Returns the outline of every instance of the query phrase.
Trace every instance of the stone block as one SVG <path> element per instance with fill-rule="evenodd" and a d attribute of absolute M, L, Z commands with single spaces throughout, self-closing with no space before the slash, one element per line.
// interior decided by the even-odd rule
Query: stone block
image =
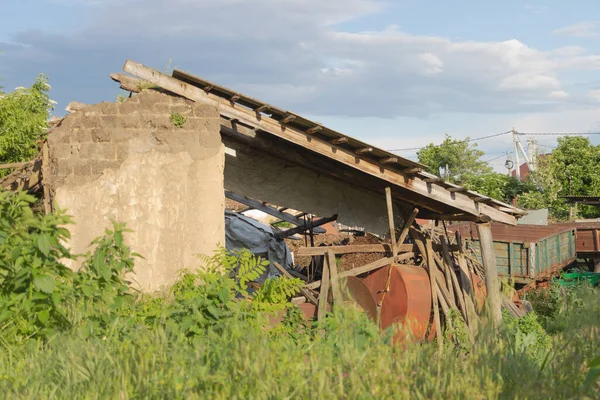
<path fill-rule="evenodd" d="M 199 145 L 198 136 L 198 132 L 191 130 L 184 129 L 180 130 L 177 130 L 173 132 L 168 132 L 167 142 L 172 146 L 176 147 L 181 146 L 188 148 L 195 148 Z"/>
<path fill-rule="evenodd" d="M 209 122 L 213 119 L 211 119 L 194 117 L 191 117 L 186 119 L 185 129 L 193 130 L 198 131 L 204 131 L 208 129 Z M 219 120 L 217 120 L 217 123 L 219 123 Z M 220 131 L 220 127 L 219 125 L 219 129 Z"/>
<path fill-rule="evenodd" d="M 75 176 L 81 177 L 82 176 L 87 176 L 91 175 L 91 164 L 89 161 L 85 160 L 72 160 L 73 174 Z"/>
<path fill-rule="evenodd" d="M 81 127 L 84 128 L 99 128 L 103 127 L 103 123 L 102 119 L 98 114 L 97 116 L 93 116 L 85 117 L 81 119 Z"/>
<path fill-rule="evenodd" d="M 72 146 L 71 144 L 57 144 L 50 147 L 49 145 L 49 153 L 50 157 L 60 159 L 67 159 L 71 158 L 72 154 L 72 147 L 75 147 L 75 151 L 76 150 L 76 146 Z"/>
<path fill-rule="evenodd" d="M 138 102 L 136 100 L 135 102 L 130 99 L 125 102 L 121 103 L 118 104 L 119 112 L 121 116 L 125 115 L 129 115 L 140 111 L 140 106 Z"/>
<path fill-rule="evenodd" d="M 101 116 L 101 113 L 94 107 L 90 107 L 88 110 L 83 113 L 84 118 L 99 117 Z"/>
<path fill-rule="evenodd" d="M 106 115 L 101 117 L 102 119 L 103 126 L 108 129 L 113 129 L 119 127 L 121 124 L 120 117 L 117 115 Z"/>
<path fill-rule="evenodd" d="M 121 128 L 140 128 L 141 126 L 141 118 L 139 113 L 134 113 L 132 114 L 119 116 L 119 120 Z"/>
<path fill-rule="evenodd" d="M 114 143 L 121 143 L 130 141 L 134 137 L 139 134 L 139 130 L 133 129 L 118 128 L 110 131 L 110 141 Z"/>
<path fill-rule="evenodd" d="M 80 115 L 76 114 L 75 115 L 71 114 L 69 114 L 58 124 L 57 128 L 61 128 L 61 130 L 72 130 L 76 128 L 80 128 L 82 127 L 81 122 L 82 119 Z"/>
<path fill-rule="evenodd" d="M 184 103 L 177 103 L 170 106 L 170 113 L 177 113 L 181 114 L 185 116 L 192 114 L 192 108 L 188 105 Z"/>
<path fill-rule="evenodd" d="M 117 160 L 116 148 L 115 144 L 111 143 L 82 143 L 80 147 L 79 152 L 80 159 L 85 160 Z"/>
<path fill-rule="evenodd" d="M 102 174 L 105 170 L 110 169 L 117 169 L 120 165 L 120 161 L 116 160 L 100 160 L 96 161 L 91 161 L 90 163 L 91 169 L 91 173 L 94 175 L 98 175 Z"/>
<path fill-rule="evenodd" d="M 154 113 L 161 114 L 169 114 L 171 111 L 171 106 L 169 102 L 161 102 L 157 103 L 152 104 L 152 110 Z"/>
<path fill-rule="evenodd" d="M 138 101 L 143 108 L 147 107 L 151 108 L 154 104 L 163 102 L 168 103 L 170 102 L 169 95 L 162 93 L 152 89 L 148 89 L 137 95 Z"/>
<path fill-rule="evenodd" d="M 73 134 L 72 142 L 83 143 L 91 143 L 92 141 L 92 133 L 93 129 L 89 128 L 91 129 L 77 129 Z"/>
<path fill-rule="evenodd" d="M 171 130 L 175 128 L 175 125 L 171 121 L 169 115 L 155 114 L 142 114 L 142 120 L 145 127 L 150 128 L 167 130 Z"/>
<path fill-rule="evenodd" d="M 71 142 L 72 132 L 65 130 L 60 129 L 62 130 L 51 131 L 48 135 L 48 142 L 49 146 L 54 146 L 56 145 L 69 143 Z"/>
<path fill-rule="evenodd" d="M 54 159 L 52 165 L 56 168 L 53 168 L 54 176 L 59 177 L 65 177 L 74 174 L 74 164 L 72 159 Z"/>
<path fill-rule="evenodd" d="M 103 128 L 98 128 L 96 129 L 92 129 L 91 132 L 91 136 L 92 142 L 106 142 L 110 141 L 111 137 L 111 134 L 109 129 Z"/>
<path fill-rule="evenodd" d="M 208 105 L 200 105 L 196 104 L 194 108 L 194 115 L 195 117 L 204 118 L 214 118 L 218 119 L 220 116 L 216 106 Z"/>
<path fill-rule="evenodd" d="M 122 161 L 127 158 L 130 152 L 130 147 L 129 143 L 120 143 L 116 145 L 117 155 L 117 160 Z"/>
<path fill-rule="evenodd" d="M 102 102 L 96 106 L 101 115 L 108 116 L 114 115 L 118 115 L 119 113 L 119 108 L 117 103 L 109 102 Z"/>

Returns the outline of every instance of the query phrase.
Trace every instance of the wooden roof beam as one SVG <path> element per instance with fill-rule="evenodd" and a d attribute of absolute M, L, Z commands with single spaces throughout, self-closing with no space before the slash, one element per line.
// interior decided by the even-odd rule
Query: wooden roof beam
<path fill-rule="evenodd" d="M 330 143 L 334 145 L 338 145 L 348 143 L 349 141 L 350 140 L 346 137 L 339 137 L 341 138 L 332 139 Z"/>
<path fill-rule="evenodd" d="M 296 115 L 290 114 L 286 115 L 280 122 L 284 125 L 288 124 L 292 122 L 296 119 Z"/>
<path fill-rule="evenodd" d="M 355 154 L 360 155 L 371 153 L 372 153 L 374 149 L 371 147 L 365 147 L 367 148 L 362 148 L 355 151 Z"/>
<path fill-rule="evenodd" d="M 312 135 L 318 132 L 322 131 L 323 127 L 319 125 L 312 127 L 305 131 L 307 134 Z"/>
<path fill-rule="evenodd" d="M 382 160 L 381 158 L 380 163 L 385 165 L 390 164 L 394 164 L 399 162 L 399 159 L 396 157 L 391 157 L 383 159 Z"/>
<path fill-rule="evenodd" d="M 489 205 L 475 202 L 464 193 L 451 193 L 441 186 L 430 185 L 417 176 L 413 178 L 398 170 L 382 169 L 378 162 L 365 159 L 357 165 L 355 152 L 340 148 L 332 149 L 331 144 L 318 138 L 311 138 L 307 140 L 306 133 L 295 128 L 281 129 L 281 123 L 270 117 L 257 118 L 254 110 L 232 107 L 227 99 L 212 94 L 208 94 L 199 88 L 135 62 L 128 60 L 124 66 L 124 71 L 161 87 L 166 90 L 194 101 L 217 106 L 221 115 L 231 118 L 237 118 L 249 126 L 255 126 L 265 132 L 362 172 L 383 180 L 414 193 L 423 200 L 410 203 L 421 205 L 426 208 L 435 207 L 436 203 L 450 207 L 472 215 L 488 214 L 495 221 L 512 225 L 516 225 L 516 217 Z"/>

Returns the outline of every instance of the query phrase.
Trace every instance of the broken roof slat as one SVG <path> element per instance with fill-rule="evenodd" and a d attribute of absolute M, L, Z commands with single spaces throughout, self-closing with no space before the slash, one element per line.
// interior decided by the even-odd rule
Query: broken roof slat
<path fill-rule="evenodd" d="M 277 118 L 258 118 L 253 109 L 265 103 L 243 96 L 238 103 L 253 101 L 252 107 L 247 108 L 232 106 L 225 96 L 202 92 L 197 84 L 185 82 L 175 76 L 171 77 L 132 61 L 127 61 L 124 70 L 176 94 L 195 101 L 218 106 L 222 116 L 231 119 L 238 119 L 243 123 L 285 140 L 300 147 L 397 186 L 405 191 L 406 197 L 413 197 L 409 202 L 431 209 L 442 207 L 449 207 L 473 215 L 487 215 L 495 221 L 514 225 L 517 221 L 512 214 L 520 215 L 523 211 L 510 207 L 511 213 L 500 211 L 498 207 L 474 202 L 468 193 L 450 193 L 442 183 L 438 185 L 425 183 L 427 176 L 422 173 L 410 177 L 402 171 L 404 164 L 398 168 L 381 168 L 381 164 L 372 159 L 362 158 L 357 164 L 355 151 L 334 148 L 320 136 L 307 141 L 305 129 L 319 124 L 300 117 L 287 129 L 282 129 Z M 421 164 L 413 162 L 374 147 L 373 156 L 380 158 L 379 154 L 396 158 L 412 167 L 425 167 Z M 346 136 L 324 127 L 322 134 L 331 138 Z M 355 148 L 370 147 L 368 144 L 352 139 L 350 144 Z M 207 82 L 194 77 L 202 85 Z M 288 115 L 284 110 L 280 115 Z M 234 92 L 228 89 L 229 94 Z"/>
<path fill-rule="evenodd" d="M 268 105 L 269 113 L 276 119 L 282 119 L 289 115 L 295 115 L 294 121 L 284 122 L 286 124 L 290 124 L 299 128 L 309 134 L 319 133 L 332 139 L 348 136 L 341 133 L 323 126 L 320 124 L 288 111 L 268 104 L 264 102 L 204 79 L 198 77 L 183 71 L 176 69 L 172 72 L 172 77 L 198 87 L 203 87 L 208 85 L 212 86 L 211 94 L 228 99 L 235 95 L 240 96 L 237 103 L 253 110 L 265 105 Z M 380 158 L 398 157 L 398 161 L 395 163 L 398 168 L 412 168 L 416 167 L 424 169 L 424 165 L 395 155 L 382 149 L 376 148 L 368 144 L 354 138 L 348 137 L 348 144 L 355 148 L 373 147 L 373 156 Z"/>

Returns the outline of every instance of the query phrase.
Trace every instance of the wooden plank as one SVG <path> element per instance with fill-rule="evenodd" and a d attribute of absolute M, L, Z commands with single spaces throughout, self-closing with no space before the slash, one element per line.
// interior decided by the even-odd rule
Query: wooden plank
<path fill-rule="evenodd" d="M 333 150 L 330 144 L 315 137 L 307 137 L 306 133 L 292 127 L 282 128 L 277 120 L 264 116 L 258 119 L 254 110 L 232 107 L 226 99 L 203 91 L 197 87 L 161 73 L 138 63 L 128 60 L 123 67 L 125 71 L 143 79 L 147 80 L 171 92 L 191 100 L 217 106 L 221 115 L 231 119 L 237 118 L 245 124 L 257 128 L 314 152 L 323 155 L 355 169 L 389 182 L 422 196 L 422 200 L 418 201 L 406 199 L 412 203 L 435 208 L 435 202 L 443 204 L 473 215 L 487 215 L 496 221 L 516 226 L 516 218 L 512 215 L 502 212 L 487 204 L 476 203 L 465 194 L 459 193 L 452 194 L 440 186 L 431 186 L 418 176 L 412 177 L 397 170 L 384 169 L 375 161 L 362 159 L 357 163 L 355 154 L 348 150 L 338 148 Z M 403 197 L 398 194 L 399 199 Z"/>
<path fill-rule="evenodd" d="M 408 235 L 411 227 L 416 218 L 416 217 L 419 212 L 419 208 L 414 208 L 412 212 L 406 220 L 403 229 L 394 249 L 393 257 L 395 258 L 398 253 L 397 252 L 403 247 L 404 241 Z"/>
<path fill-rule="evenodd" d="M 331 288 L 332 288 L 333 300 L 334 305 L 342 305 L 342 297 L 339 285 L 339 280 L 337 267 L 335 254 L 330 251 L 327 254 L 327 260 L 329 268 Z"/>
<path fill-rule="evenodd" d="M 447 243 L 446 238 L 442 237 L 442 247 L 444 251 L 444 257 L 446 261 L 450 274 L 457 301 L 463 316 L 466 324 L 469 326 L 469 312 L 466 305 L 465 294 L 463 288 L 459 283 L 453 267 L 452 259 L 449 252 Z"/>
<path fill-rule="evenodd" d="M 300 291 L 309 301 L 315 305 L 319 304 L 317 300 L 310 291 L 305 288 L 301 288 Z M 289 272 L 278 263 L 274 262 L 273 264 L 278 271 L 282 274 L 288 278 L 292 279 L 293 277 Z"/>
<path fill-rule="evenodd" d="M 250 207 L 250 209 L 256 209 L 266 213 L 282 220 L 293 224 L 297 226 L 303 226 L 305 225 L 304 221 L 288 213 L 285 213 L 258 200 L 252 199 L 242 195 L 225 190 L 225 196 L 230 199 Z M 326 230 L 322 228 L 315 228 L 313 232 L 321 234 L 326 232 Z"/>
<path fill-rule="evenodd" d="M 451 273 L 450 269 L 452 264 L 452 260 L 446 246 L 444 248 L 444 238 L 440 238 L 442 239 L 442 251 L 443 259 L 436 258 L 441 268 L 444 273 L 448 290 L 450 294 L 454 297 L 456 296 L 453 287 L 453 282 L 451 278 Z"/>
<path fill-rule="evenodd" d="M 438 343 L 438 347 L 441 351 L 442 345 L 442 331 L 438 305 L 438 291 L 436 281 L 434 277 L 436 268 L 435 263 L 433 257 L 433 252 L 432 243 L 430 239 L 426 239 L 425 250 L 423 255 L 427 260 L 427 265 L 429 270 L 430 284 L 432 296 L 433 304 L 434 316 L 434 320 L 436 331 L 436 336 Z"/>
<path fill-rule="evenodd" d="M 300 248 L 294 251 L 295 257 L 318 256 L 324 255 L 326 252 L 331 251 L 335 254 L 365 253 L 391 253 L 392 251 L 390 244 L 366 244 L 364 245 L 347 245 L 331 246 L 309 247 Z M 406 251 L 411 251 L 414 249 L 414 245 L 405 245 L 400 249 Z"/>
<path fill-rule="evenodd" d="M 364 274 L 393 263 L 393 258 L 382 258 L 366 265 L 342 272 L 337 275 L 341 278 L 352 276 L 356 276 Z M 405 253 L 398 257 L 397 261 L 400 261 L 412 258 L 416 255 L 411 252 L 409 253 Z M 306 285 L 306 287 L 312 290 L 319 288 L 321 285 L 321 281 L 316 281 Z"/>
<path fill-rule="evenodd" d="M 327 261 L 323 263 L 322 279 L 322 283 L 320 292 L 318 300 L 319 300 L 318 309 L 318 314 L 317 316 L 319 321 L 322 321 L 324 319 L 327 309 L 328 300 L 327 299 L 330 286 L 330 274 Z"/>
<path fill-rule="evenodd" d="M 395 231 L 394 214 L 392 198 L 391 193 L 391 187 L 386 187 L 385 191 L 386 197 L 386 201 L 388 217 L 388 221 L 390 234 L 390 242 L 392 246 L 392 253 L 394 258 L 398 251 L 396 245 L 397 247 Z"/>
<path fill-rule="evenodd" d="M 41 179 L 43 187 L 43 194 L 44 210 L 46 215 L 50 214 L 52 210 L 50 199 L 50 195 L 48 186 L 50 178 L 49 170 L 50 168 L 48 142 L 44 141 L 42 148 L 42 164 Z"/>
<path fill-rule="evenodd" d="M 32 161 L 23 162 L 0 164 L 0 169 L 17 169 L 26 167 L 30 166 L 34 164 L 36 160 L 32 160 Z"/>
<path fill-rule="evenodd" d="M 487 295 L 487 302 L 491 315 L 492 322 L 495 326 L 499 326 L 502 322 L 501 301 L 499 288 L 498 273 L 495 255 L 494 252 L 494 245 L 490 223 L 479 223 L 477 227 L 485 276 Z"/>
<path fill-rule="evenodd" d="M 138 93 L 142 91 L 144 87 L 153 86 L 148 82 L 146 82 L 137 78 L 129 76 L 119 73 L 110 74 L 110 78 L 114 81 L 120 83 L 120 88 L 124 90 L 129 92 Z"/>

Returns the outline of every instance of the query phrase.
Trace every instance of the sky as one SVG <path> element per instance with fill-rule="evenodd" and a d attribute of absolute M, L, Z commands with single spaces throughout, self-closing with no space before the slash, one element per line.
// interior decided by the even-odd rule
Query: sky
<path fill-rule="evenodd" d="M 20 86 L 29 86 L 40 72 L 49 76 L 56 115 L 63 115 L 70 100 L 91 103 L 114 100 L 122 93 L 107 75 L 120 71 L 128 58 L 163 71 L 178 68 L 302 115 L 385 149 L 406 149 L 442 142 L 446 133 L 457 139 L 487 136 L 515 129 L 522 133 L 551 132 L 600 132 L 600 7 L 595 0 L 497 1 L 463 0 L 27 0 L 0 0 L 0 84 L 6 92 Z M 496 171 L 504 171 L 505 152 L 512 150 L 512 136 L 507 134 L 476 142 Z M 529 138 L 537 139 L 540 151 L 550 151 L 556 144 L 556 136 L 520 137 L 525 147 Z M 416 159 L 415 150 L 399 151 L 400 156 Z M 598 144 L 599 135 L 590 137 Z"/>

